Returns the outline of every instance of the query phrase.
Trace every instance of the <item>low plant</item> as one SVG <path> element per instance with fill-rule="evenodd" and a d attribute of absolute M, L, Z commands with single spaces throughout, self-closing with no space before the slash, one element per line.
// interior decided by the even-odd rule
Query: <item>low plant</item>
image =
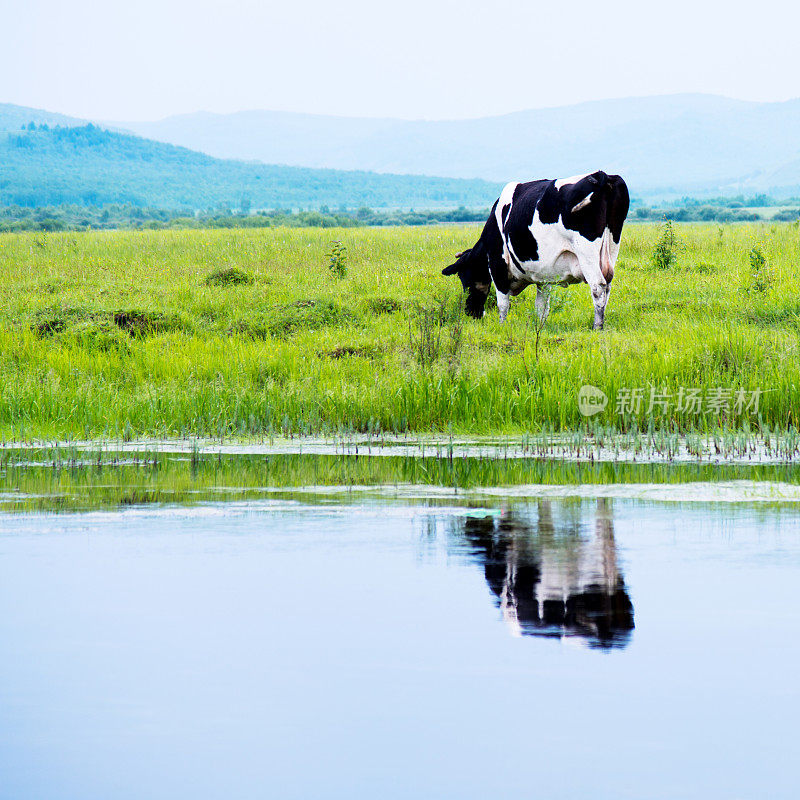
<path fill-rule="evenodd" d="M 525 339 L 522 350 L 523 365 L 528 376 L 530 379 L 530 373 L 525 356 L 525 352 L 527 341 L 527 335 L 529 330 L 533 330 L 534 340 L 534 357 L 537 364 L 539 359 L 539 347 L 541 335 L 548 319 L 551 309 L 551 302 L 557 295 L 552 285 L 542 285 L 538 290 L 539 295 L 543 298 L 544 302 L 542 307 L 530 312 L 528 323 L 525 330 Z"/>
<path fill-rule="evenodd" d="M 375 297 L 367 299 L 367 305 L 371 313 L 375 315 L 392 314 L 398 311 L 402 308 L 402 303 L 395 298 L 379 297 Z"/>
<path fill-rule="evenodd" d="M 409 319 L 409 342 L 412 355 L 419 365 L 424 369 L 429 367 L 438 360 L 441 352 L 442 324 L 435 306 L 421 305 L 416 306 Z"/>
<path fill-rule="evenodd" d="M 211 286 L 221 286 L 248 285 L 253 283 L 253 277 L 239 268 L 233 267 L 228 268 L 216 270 L 207 276 L 205 280 L 205 284 Z"/>
<path fill-rule="evenodd" d="M 759 245 L 754 245 L 749 252 L 749 281 L 744 290 L 749 294 L 762 294 L 766 292 L 775 281 L 775 277 L 762 250 Z"/>
<path fill-rule="evenodd" d="M 312 331 L 354 323 L 355 319 L 354 313 L 339 303 L 326 299 L 317 300 L 301 300 L 288 305 L 271 309 L 266 321 L 266 329 L 273 338 L 285 339 L 301 331 Z"/>
<path fill-rule="evenodd" d="M 653 264 L 656 268 L 664 270 L 673 269 L 677 266 L 678 260 L 678 242 L 671 219 L 666 219 L 661 229 L 661 233 L 653 251 L 651 258 Z"/>
<path fill-rule="evenodd" d="M 332 274 L 337 278 L 342 279 L 346 277 L 348 269 L 347 260 L 347 247 L 339 240 L 335 240 L 332 245 L 329 257 L 328 267 Z"/>
<path fill-rule="evenodd" d="M 446 296 L 441 297 L 428 304 L 418 304 L 409 318 L 409 338 L 410 348 L 414 358 L 423 369 L 429 368 L 443 357 L 446 361 L 449 371 L 454 372 L 459 368 L 464 342 L 464 317 L 461 307 L 461 296 L 457 295 L 452 297 Z"/>
<path fill-rule="evenodd" d="M 87 320 L 70 328 L 63 334 L 65 343 L 89 352 L 129 354 L 130 350 L 128 342 L 128 336 L 124 333 L 109 319 L 100 319 L 96 320 Z"/>
<path fill-rule="evenodd" d="M 137 309 L 115 311 L 113 315 L 113 322 L 119 328 L 135 338 L 141 338 L 157 334 L 181 330 L 186 331 L 187 329 L 178 315 Z"/>
<path fill-rule="evenodd" d="M 444 323 L 446 331 L 445 344 L 445 355 L 449 372 L 454 375 L 461 368 L 461 358 L 464 345 L 464 326 L 465 318 L 461 308 L 460 296 L 456 296 L 455 299 L 450 299 L 445 306 Z"/>

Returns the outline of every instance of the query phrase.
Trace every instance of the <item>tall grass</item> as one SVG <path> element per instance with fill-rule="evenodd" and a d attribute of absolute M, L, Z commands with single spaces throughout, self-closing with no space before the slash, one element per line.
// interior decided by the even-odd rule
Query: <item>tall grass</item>
<path fill-rule="evenodd" d="M 587 424 L 578 411 L 577 392 L 586 383 L 602 388 L 612 401 L 594 421 L 622 430 L 654 428 L 672 433 L 767 426 L 772 430 L 794 430 L 800 413 L 800 299 L 796 271 L 800 258 L 800 236 L 796 224 L 724 226 L 678 226 L 682 257 L 669 271 L 656 268 L 651 257 L 661 230 L 659 226 L 627 226 L 602 333 L 591 332 L 592 307 L 588 288 L 578 285 L 565 290 L 570 302 L 554 304 L 540 341 L 535 377 L 524 368 L 523 349 L 536 291 L 530 289 L 514 300 L 506 325 L 501 327 L 492 308 L 481 322 L 458 316 L 441 328 L 437 357 L 420 358 L 411 342 L 415 313 L 456 292 L 458 283 L 438 271 L 476 238 L 477 230 L 468 226 L 340 230 L 288 229 L 0 235 L 0 436 L 6 439 L 133 438 L 144 436 L 258 436 L 274 433 L 449 431 L 470 434 L 581 430 Z M 758 415 L 725 410 L 698 414 L 642 406 L 636 413 L 617 414 L 614 400 L 624 388 L 677 396 L 681 386 L 710 392 L 763 389 Z M 759 292 L 745 292 L 752 282 L 750 253 L 756 240 L 770 270 L 770 282 Z M 347 249 L 347 275 L 341 279 L 327 269 L 335 240 Z M 248 276 L 248 281 L 207 281 L 228 269 Z"/>

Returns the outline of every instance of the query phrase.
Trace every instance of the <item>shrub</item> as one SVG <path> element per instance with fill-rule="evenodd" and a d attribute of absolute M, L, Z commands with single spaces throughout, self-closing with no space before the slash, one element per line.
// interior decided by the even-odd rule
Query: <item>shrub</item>
<path fill-rule="evenodd" d="M 44 318 L 39 320 L 33 324 L 32 329 L 39 338 L 44 338 L 64 331 L 67 326 L 67 321 L 61 317 L 55 316 Z"/>
<path fill-rule="evenodd" d="M 66 331 L 70 326 L 93 319 L 98 319 L 103 316 L 101 312 L 91 312 L 84 308 L 65 307 L 56 309 L 46 309 L 37 313 L 31 326 L 34 333 L 40 338 L 46 338 Z"/>
<path fill-rule="evenodd" d="M 677 256 L 678 244 L 671 219 L 666 219 L 662 228 L 661 233 L 652 255 L 652 262 L 655 267 L 661 269 L 671 269 L 677 267 Z"/>
<path fill-rule="evenodd" d="M 455 372 L 460 364 L 464 340 L 464 317 L 461 307 L 461 293 L 450 298 L 443 297 L 428 305 L 417 305 L 409 319 L 409 342 L 413 357 L 423 369 L 430 367 L 441 358 L 445 357 L 449 371 Z"/>
<path fill-rule="evenodd" d="M 769 266 L 766 258 L 758 245 L 754 245 L 751 249 L 749 255 L 750 272 L 749 273 L 749 284 L 745 287 L 745 291 L 749 294 L 756 293 L 763 293 L 767 291 L 774 281 L 775 277 Z"/>
<path fill-rule="evenodd" d="M 64 334 L 65 339 L 88 351 L 100 351 L 104 352 L 115 351 L 121 354 L 125 354 L 129 352 L 128 338 L 114 323 L 107 319 L 88 320 L 68 329 Z"/>
<path fill-rule="evenodd" d="M 120 310 L 113 314 L 114 324 L 134 338 L 139 338 L 162 333 L 187 329 L 181 320 L 176 314 L 166 314 L 161 312 L 138 310 Z"/>
<path fill-rule="evenodd" d="M 233 328 L 234 331 L 258 339 L 274 338 L 286 339 L 301 331 L 310 331 L 355 323 L 356 317 L 351 311 L 334 302 L 327 300 L 301 300 L 286 306 L 273 307 L 266 316 L 260 319 L 239 321 Z"/>
<path fill-rule="evenodd" d="M 396 298 L 375 297 L 367 299 L 367 304 L 370 311 L 375 315 L 391 314 L 399 311 L 402 305 Z"/>
<path fill-rule="evenodd" d="M 570 293 L 568 287 L 557 285 L 551 285 L 549 288 L 549 313 L 560 313 L 569 310 L 572 306 L 574 302 L 574 293 Z M 620 261 L 620 267 L 625 267 Z"/>
<path fill-rule="evenodd" d="M 322 357 L 334 359 L 338 359 L 346 357 L 358 357 L 370 359 L 379 358 L 383 354 L 381 348 L 376 345 L 362 345 L 358 346 L 339 346 L 331 350 L 323 351 L 318 354 Z"/>
<path fill-rule="evenodd" d="M 346 277 L 348 268 L 347 265 L 347 250 L 345 245 L 339 240 L 335 240 L 332 245 L 332 249 L 329 255 L 329 269 L 334 276 L 340 279 Z"/>
<path fill-rule="evenodd" d="M 253 277 L 247 273 L 235 267 L 220 269 L 213 272 L 206 277 L 205 284 L 211 286 L 220 286 L 247 285 L 253 283 Z"/>

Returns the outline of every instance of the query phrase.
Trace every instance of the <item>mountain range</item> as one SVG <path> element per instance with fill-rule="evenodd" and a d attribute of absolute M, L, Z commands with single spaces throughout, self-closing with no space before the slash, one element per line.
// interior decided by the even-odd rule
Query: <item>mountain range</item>
<path fill-rule="evenodd" d="M 429 174 L 503 182 L 513 179 L 564 176 L 602 169 L 624 175 L 636 196 L 710 195 L 767 192 L 779 195 L 796 194 L 800 188 L 800 99 L 772 103 L 742 101 L 712 95 L 684 94 L 597 101 L 470 120 L 422 121 L 338 117 L 268 111 L 247 111 L 231 114 L 198 113 L 174 116 L 155 122 L 119 122 L 114 124 L 143 136 L 188 147 L 218 157 L 256 160 L 272 163 L 407 174 Z"/>
<path fill-rule="evenodd" d="M 205 210 L 212 209 L 316 209 L 324 205 L 336 208 L 444 208 L 489 206 L 501 186 L 478 179 L 382 174 L 371 172 L 308 168 L 219 159 L 192 150 L 93 125 L 83 121 L 42 112 L 30 116 L 15 106 L 5 116 L 0 106 L 0 205 L 32 207 L 63 205 L 87 205 L 128 204 L 163 209 Z"/>
<path fill-rule="evenodd" d="M 96 122 L 116 136 L 130 134 L 122 150 L 135 151 L 134 135 L 148 154 L 139 166 L 149 168 L 152 183 L 158 184 L 158 162 L 174 161 L 176 152 L 156 149 L 155 142 L 184 149 L 182 156 L 204 175 L 207 190 L 196 197 L 192 183 L 168 202 L 186 201 L 196 206 L 232 195 L 251 194 L 277 169 L 285 179 L 277 193 L 254 192 L 253 205 L 276 201 L 278 205 L 363 204 L 427 207 L 446 204 L 489 205 L 499 184 L 512 179 L 565 176 L 601 169 L 624 175 L 634 196 L 649 202 L 680 198 L 762 193 L 783 197 L 800 195 L 800 99 L 767 103 L 736 100 L 713 95 L 686 94 L 598 101 L 468 120 L 437 121 L 340 117 L 272 111 L 246 111 L 230 114 L 202 112 L 173 116 L 156 122 Z M 27 122 L 68 127 L 86 125 L 86 120 L 15 106 L 0 106 L 0 130 L 17 131 Z M 298 180 L 306 187 L 299 192 L 288 191 Z M 69 156 L 60 154 L 59 168 L 65 168 Z M 226 184 L 218 191 L 209 189 L 214 181 Z M 180 169 L 168 179 L 181 182 Z M 123 173 L 135 165 L 128 156 Z M 468 182 L 448 185 L 447 179 Z"/>

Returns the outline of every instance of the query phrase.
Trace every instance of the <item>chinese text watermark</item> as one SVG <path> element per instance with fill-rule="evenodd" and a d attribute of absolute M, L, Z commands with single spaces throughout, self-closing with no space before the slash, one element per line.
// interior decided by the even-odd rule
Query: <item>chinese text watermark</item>
<path fill-rule="evenodd" d="M 614 396 L 613 411 L 619 415 L 659 414 L 676 413 L 690 415 L 712 414 L 757 415 L 759 408 L 759 402 L 764 392 L 761 388 L 751 389 L 734 389 L 723 387 L 713 387 L 708 389 L 679 387 L 674 391 L 652 387 L 621 387 Z M 605 410 L 609 402 L 608 396 L 599 388 L 589 385 L 583 385 L 578 392 L 578 405 L 580 413 L 585 416 L 591 416 Z"/>

